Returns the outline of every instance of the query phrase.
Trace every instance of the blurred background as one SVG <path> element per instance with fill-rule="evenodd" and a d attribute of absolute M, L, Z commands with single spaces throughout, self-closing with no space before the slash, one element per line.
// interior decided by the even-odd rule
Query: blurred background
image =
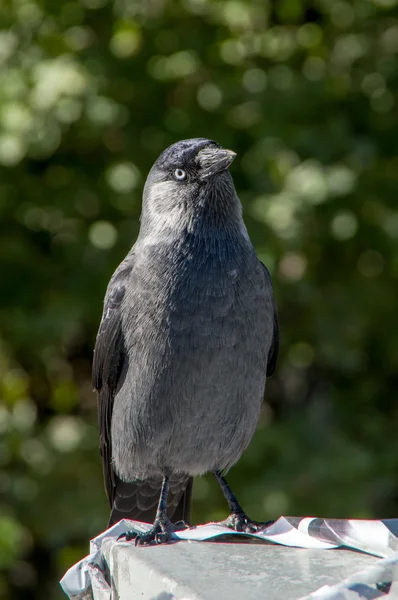
<path fill-rule="evenodd" d="M 272 274 L 280 313 L 281 353 L 277 373 L 269 382 L 261 422 L 251 445 L 228 479 L 249 515 L 263 520 L 285 515 L 373 518 L 398 516 L 398 310 L 398 154 L 398 13 L 397 0 L 249 0 L 66 0 L 5 0 L 1 3 L 0 64 L 1 357 L 0 452 L 0 598 L 12 600 L 60 600 L 63 596 L 57 582 L 66 569 L 88 552 L 88 540 L 106 527 L 108 514 L 98 449 L 95 396 L 90 382 L 91 359 L 107 281 L 138 235 L 142 187 L 148 170 L 161 151 L 176 140 L 191 137 L 209 137 L 239 153 L 232 170 L 252 240 Z M 193 522 L 225 518 L 227 507 L 211 475 L 195 481 Z"/>

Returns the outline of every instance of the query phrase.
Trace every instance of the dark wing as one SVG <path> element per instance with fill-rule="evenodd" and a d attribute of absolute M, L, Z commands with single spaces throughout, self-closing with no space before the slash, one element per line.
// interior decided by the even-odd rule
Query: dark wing
<path fill-rule="evenodd" d="M 272 295 L 273 303 L 273 331 L 272 340 L 268 356 L 267 366 L 267 370 L 266 374 L 268 378 L 275 372 L 278 356 L 279 350 L 279 328 L 277 310 L 275 301 Z M 270 274 L 266 266 L 262 263 L 261 263 L 265 271 L 267 280 L 272 292 L 272 282 Z"/>
<path fill-rule="evenodd" d="M 273 338 L 268 357 L 267 368 L 267 378 L 273 375 L 276 369 L 277 362 L 279 350 L 279 328 L 277 311 L 275 301 L 274 304 L 273 330 Z"/>
<path fill-rule="evenodd" d="M 103 465 L 103 471 L 105 488 L 111 508 L 109 527 L 123 518 L 150 522 L 154 521 L 162 483 L 162 479 L 149 479 L 145 481 L 123 482 L 117 476 L 112 467 L 111 438 L 111 423 L 114 398 L 123 367 L 128 358 L 125 348 L 121 316 L 121 309 L 132 269 L 134 265 L 134 257 L 130 254 L 116 271 L 109 283 L 105 297 L 103 315 L 97 336 L 95 347 L 92 374 L 93 387 L 98 391 L 98 413 L 100 437 L 100 449 Z M 189 522 L 192 490 L 192 478 L 177 475 L 170 478 L 169 492 L 167 505 L 170 518 Z"/>
<path fill-rule="evenodd" d="M 124 362 L 127 358 L 124 345 L 124 338 L 122 329 L 121 312 L 122 303 L 125 296 L 127 282 L 133 266 L 133 259 L 131 256 L 129 261 L 125 260 L 120 266 L 110 280 L 105 297 L 103 314 L 98 333 L 95 346 L 92 373 L 93 386 L 98 393 L 98 414 L 100 438 L 100 450 L 102 459 L 105 488 L 109 501 L 112 507 L 115 494 L 117 479 L 112 467 L 111 458 L 111 422 L 114 397 L 120 375 Z"/>

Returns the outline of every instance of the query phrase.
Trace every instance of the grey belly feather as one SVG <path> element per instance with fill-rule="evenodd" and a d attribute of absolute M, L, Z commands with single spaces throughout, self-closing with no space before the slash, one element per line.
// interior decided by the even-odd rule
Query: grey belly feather
<path fill-rule="evenodd" d="M 167 252 L 162 248 L 162 261 L 157 260 L 158 247 L 146 248 L 133 270 L 132 281 L 123 305 L 122 315 L 127 355 L 115 397 L 112 419 L 112 452 L 114 469 L 122 480 L 129 481 L 172 473 L 185 473 L 193 476 L 217 469 L 226 470 L 237 461 L 250 441 L 257 423 L 265 389 L 267 358 L 272 336 L 272 294 L 270 285 L 252 247 L 245 242 L 223 257 L 218 253 L 200 252 L 201 262 L 186 269 L 186 250 Z M 195 253 L 189 259 L 195 263 Z"/>

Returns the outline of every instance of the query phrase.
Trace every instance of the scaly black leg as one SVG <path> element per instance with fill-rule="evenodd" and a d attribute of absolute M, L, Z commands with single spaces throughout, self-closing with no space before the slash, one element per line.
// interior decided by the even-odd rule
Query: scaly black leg
<path fill-rule="evenodd" d="M 130 530 L 118 537 L 120 538 L 124 537 L 127 541 L 134 540 L 136 546 L 139 545 L 146 545 L 166 543 L 171 539 L 171 534 L 176 531 L 184 529 L 187 527 L 182 521 L 175 525 L 171 522 L 167 515 L 167 500 L 169 485 L 169 478 L 166 474 L 163 479 L 156 516 L 152 527 L 147 533 L 140 533 Z"/>
<path fill-rule="evenodd" d="M 262 523 L 251 520 L 243 510 L 234 494 L 228 484 L 225 478 L 222 476 L 220 471 L 214 471 L 213 473 L 222 490 L 224 496 L 229 506 L 230 514 L 228 518 L 220 523 L 221 524 L 240 532 L 253 533 L 272 523 L 273 522 Z"/>

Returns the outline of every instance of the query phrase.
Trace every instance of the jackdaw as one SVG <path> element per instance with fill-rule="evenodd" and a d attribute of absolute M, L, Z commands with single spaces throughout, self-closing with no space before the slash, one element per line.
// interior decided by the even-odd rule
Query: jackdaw
<path fill-rule="evenodd" d="M 240 531 L 254 530 L 255 524 L 244 513 L 223 475 L 240 457 L 253 436 L 263 400 L 266 378 L 274 373 L 278 351 L 278 322 L 269 271 L 257 258 L 242 218 L 241 206 L 228 168 L 237 154 L 204 137 L 177 142 L 165 150 L 153 165 L 144 188 L 140 231 L 136 243 L 112 276 L 105 295 L 103 315 L 96 341 L 93 365 L 93 384 L 98 393 L 100 443 L 106 492 L 111 506 L 110 525 L 125 517 L 154 523 L 148 534 L 138 536 L 128 531 L 125 536 L 141 544 L 166 541 L 177 527 L 170 521 L 189 521 L 192 478 L 210 471 L 215 475 L 227 500 L 231 514 L 224 523 Z"/>

